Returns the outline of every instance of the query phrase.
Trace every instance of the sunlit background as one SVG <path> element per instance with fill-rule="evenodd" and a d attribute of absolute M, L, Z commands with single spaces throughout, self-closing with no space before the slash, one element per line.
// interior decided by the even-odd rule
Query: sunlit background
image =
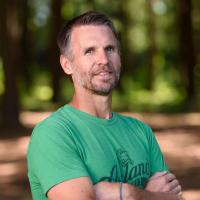
<path fill-rule="evenodd" d="M 62 71 L 59 65 L 59 53 L 56 44 L 56 37 L 60 28 L 65 21 L 88 10 L 96 10 L 107 14 L 113 21 L 119 33 L 122 57 L 122 77 L 117 88 L 113 93 L 113 109 L 136 117 L 143 120 L 151 125 L 155 132 L 162 149 L 170 166 L 176 173 L 183 183 L 186 200 L 200 200 L 200 185 L 196 178 L 200 179 L 200 95 L 200 0 L 108 0 L 15 0 L 11 1 L 1 0 L 0 6 L 0 126 L 0 200 L 31 200 L 30 193 L 26 172 L 26 151 L 30 133 L 34 125 L 47 116 L 54 110 L 70 101 L 73 93 L 73 87 L 71 81 Z"/>

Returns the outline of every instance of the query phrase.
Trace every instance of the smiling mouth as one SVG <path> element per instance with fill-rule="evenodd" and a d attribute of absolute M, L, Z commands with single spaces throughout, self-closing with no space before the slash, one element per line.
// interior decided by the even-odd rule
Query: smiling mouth
<path fill-rule="evenodd" d="M 101 76 L 111 75 L 113 72 L 111 71 L 100 71 L 94 74 L 96 76 L 100 75 Z"/>
<path fill-rule="evenodd" d="M 95 77 L 106 80 L 111 79 L 113 73 L 108 71 L 103 71 L 101 72 L 100 72 L 96 74 L 95 73 Z"/>
<path fill-rule="evenodd" d="M 96 75 L 100 75 L 103 76 L 112 74 L 112 72 L 111 72 L 103 71 L 105 72 L 101 72 Z"/>

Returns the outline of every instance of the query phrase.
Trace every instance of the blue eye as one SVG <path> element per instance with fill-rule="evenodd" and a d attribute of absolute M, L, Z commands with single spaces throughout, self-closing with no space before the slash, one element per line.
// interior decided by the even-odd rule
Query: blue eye
<path fill-rule="evenodd" d="M 108 46 L 107 48 L 106 46 L 106 51 L 110 53 L 114 51 L 114 47 L 112 46 Z"/>

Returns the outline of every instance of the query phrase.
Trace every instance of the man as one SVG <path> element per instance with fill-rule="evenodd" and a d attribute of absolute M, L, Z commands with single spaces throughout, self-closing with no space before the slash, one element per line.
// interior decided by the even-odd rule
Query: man
<path fill-rule="evenodd" d="M 112 90 L 116 85 L 119 79 L 121 66 L 118 36 L 112 23 L 105 15 L 95 12 L 88 12 L 68 22 L 61 31 L 58 37 L 58 45 L 61 52 L 60 61 L 62 68 L 67 75 L 71 76 L 74 86 L 74 94 L 70 103 L 64 106 L 42 122 L 37 125 L 33 132 L 30 142 L 28 152 L 28 174 L 32 192 L 33 199 L 38 200 L 50 199 L 51 200 L 92 200 L 96 199 L 103 200 L 113 200 L 118 199 L 129 200 L 176 200 L 181 199 L 181 188 L 175 176 L 169 172 L 162 155 L 161 151 L 151 130 L 147 125 L 135 119 L 117 114 L 111 110 L 111 106 L 112 98 L 111 94 Z"/>

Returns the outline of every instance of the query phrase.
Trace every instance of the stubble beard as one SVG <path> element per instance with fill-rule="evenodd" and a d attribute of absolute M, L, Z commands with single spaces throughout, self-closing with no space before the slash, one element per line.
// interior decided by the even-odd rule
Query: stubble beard
<path fill-rule="evenodd" d="M 112 77 L 109 78 L 111 79 L 100 80 L 96 80 L 97 78 L 95 73 L 93 72 L 87 72 L 89 73 L 84 72 L 80 73 L 79 71 L 78 74 L 76 69 L 75 72 L 76 70 L 75 78 L 78 85 L 82 87 L 88 91 L 93 94 L 104 96 L 108 96 L 116 86 L 119 80 L 121 71 L 120 68 L 122 67 L 117 67 L 117 69 L 112 68 Z"/>

